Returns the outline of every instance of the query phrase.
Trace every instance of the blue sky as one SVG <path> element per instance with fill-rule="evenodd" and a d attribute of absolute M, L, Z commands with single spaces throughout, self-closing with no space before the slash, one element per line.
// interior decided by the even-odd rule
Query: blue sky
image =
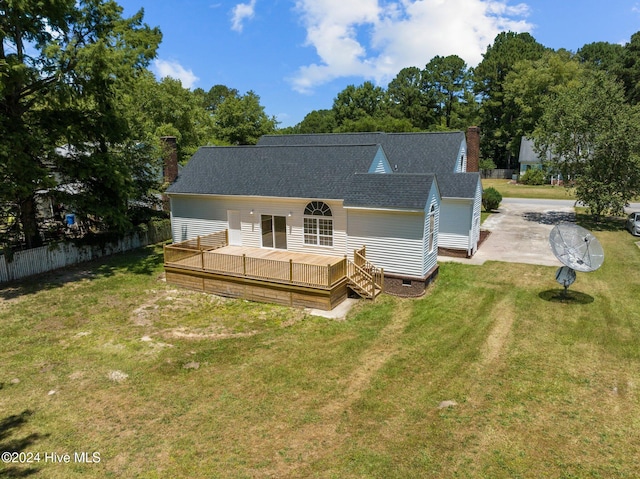
<path fill-rule="evenodd" d="M 470 67 L 479 63 L 486 48 L 500 31 L 530 32 L 541 44 L 555 49 L 564 48 L 575 51 L 585 44 L 597 41 L 625 44 L 640 27 L 640 0 L 299 0 L 121 0 L 127 17 L 144 7 L 146 24 L 161 28 L 163 40 L 152 68 L 158 77 L 169 76 L 180 79 L 185 87 L 207 89 L 216 84 L 223 84 L 243 92 L 252 90 L 259 95 L 268 115 L 277 117 L 282 127 L 299 123 L 311 110 L 331 108 L 335 96 L 349 84 L 359 85 L 368 79 L 383 87 L 403 68 L 409 66 L 423 67 L 434 55 L 460 55 Z"/>

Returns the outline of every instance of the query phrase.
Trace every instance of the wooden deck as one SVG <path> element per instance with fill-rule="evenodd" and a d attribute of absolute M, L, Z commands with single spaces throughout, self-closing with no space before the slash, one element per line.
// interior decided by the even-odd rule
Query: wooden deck
<path fill-rule="evenodd" d="M 297 306 L 331 309 L 346 298 L 349 287 L 365 297 L 374 298 L 382 290 L 382 286 L 363 270 L 345 257 L 292 252 L 287 250 L 270 249 L 228 245 L 226 231 L 165 247 L 165 268 L 168 282 L 195 289 L 232 297 Z"/>

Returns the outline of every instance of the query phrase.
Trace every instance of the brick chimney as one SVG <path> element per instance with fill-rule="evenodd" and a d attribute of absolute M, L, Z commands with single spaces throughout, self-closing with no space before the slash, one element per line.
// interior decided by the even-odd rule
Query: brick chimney
<path fill-rule="evenodd" d="M 480 144 L 480 128 L 476 126 L 472 126 L 468 128 L 466 135 L 467 149 L 467 172 L 479 172 Z"/>
<path fill-rule="evenodd" d="M 177 139 L 173 136 L 165 136 L 160 138 L 162 151 L 162 155 L 164 160 L 163 165 L 164 184 L 168 185 L 172 184 L 176 179 L 178 175 L 177 144 Z M 170 202 L 169 198 L 166 194 L 162 194 L 162 207 L 165 212 L 170 212 Z"/>
<path fill-rule="evenodd" d="M 174 182 L 178 175 L 177 139 L 173 136 L 165 136 L 160 138 L 161 142 L 164 161 L 163 170 L 165 183 L 170 184 Z"/>

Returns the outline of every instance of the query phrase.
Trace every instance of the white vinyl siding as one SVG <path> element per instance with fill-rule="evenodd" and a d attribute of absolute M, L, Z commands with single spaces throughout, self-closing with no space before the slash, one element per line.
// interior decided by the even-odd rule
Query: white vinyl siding
<path fill-rule="evenodd" d="M 385 272 L 419 277 L 423 277 L 424 232 L 425 212 L 410 212 L 367 210 L 359 210 L 353 209 L 348 212 L 348 244 L 351 258 L 353 250 L 366 246 L 366 256 L 372 263 L 378 267 L 384 268 Z"/>
<path fill-rule="evenodd" d="M 437 265 L 437 260 L 438 248 L 440 240 L 440 213 L 441 205 L 434 185 L 431 192 L 429 201 L 425 208 L 424 237 L 423 271 L 422 275 L 426 275 L 430 271 Z M 430 248 L 431 237 L 433 237 L 433 248 Z M 433 205 L 433 214 L 430 213 Z M 433 225 L 433 231 L 430 229 Z"/>
<path fill-rule="evenodd" d="M 228 226 L 227 215 L 227 210 L 234 210 L 239 209 L 232 204 L 216 201 L 209 197 L 187 196 L 171 196 L 171 218 L 172 238 L 173 242 L 179 242 L 210 234 L 216 232 L 225 230 Z"/>
<path fill-rule="evenodd" d="M 482 200 L 482 186 L 480 181 L 478 181 L 473 207 L 472 232 L 472 242 L 471 240 L 472 253 L 476 252 L 478 247 L 478 243 L 480 239 L 481 214 Z"/>
<path fill-rule="evenodd" d="M 469 236 L 472 225 L 472 220 L 473 204 L 471 200 L 465 199 L 452 199 L 446 198 L 442 201 L 441 208 L 439 246 L 444 248 L 461 249 L 467 249 L 469 244 Z"/>
<path fill-rule="evenodd" d="M 443 198 L 441 205 L 439 236 L 439 246 L 443 248 L 468 250 L 475 252 L 479 238 L 480 232 L 481 197 L 482 191 L 479 183 L 474 198 Z"/>
<path fill-rule="evenodd" d="M 466 143 L 466 139 L 462 142 L 456 161 L 456 165 L 454 171 L 457 173 L 466 172 L 467 168 L 467 158 Z"/>
<path fill-rule="evenodd" d="M 323 245 L 305 245 L 303 221 L 305 208 L 310 199 L 297 199 L 254 197 L 239 197 L 204 195 L 197 196 L 183 195 L 171 195 L 171 217 L 173 241 L 178 242 L 228 229 L 227 210 L 240 210 L 242 246 L 262 247 L 261 215 L 285 216 L 287 225 L 287 249 L 296 252 L 310 252 L 318 254 L 341 255 L 347 254 L 346 239 L 346 214 L 342 206 L 342 201 L 323 200 L 331 208 L 332 214 L 331 218 L 333 229 L 332 238 L 333 246 Z M 326 225 L 323 225 L 323 231 L 327 231 Z"/>

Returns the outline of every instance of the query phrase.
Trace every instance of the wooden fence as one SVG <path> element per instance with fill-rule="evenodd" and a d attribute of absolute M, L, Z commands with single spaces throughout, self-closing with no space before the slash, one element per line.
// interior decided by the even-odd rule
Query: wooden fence
<path fill-rule="evenodd" d="M 484 170 L 480 171 L 482 178 L 493 179 L 507 179 L 511 180 L 513 175 L 518 173 L 518 170 L 510 169 L 493 169 L 491 170 Z"/>
<path fill-rule="evenodd" d="M 170 239 L 171 235 L 170 226 L 155 228 L 146 232 L 125 237 L 116 242 L 107 244 L 103 246 L 77 246 L 71 242 L 58 243 L 13 253 L 10 259 L 5 255 L 0 255 L 0 283 L 21 279 L 79 263 L 92 260 L 127 251 L 151 244 Z"/>

